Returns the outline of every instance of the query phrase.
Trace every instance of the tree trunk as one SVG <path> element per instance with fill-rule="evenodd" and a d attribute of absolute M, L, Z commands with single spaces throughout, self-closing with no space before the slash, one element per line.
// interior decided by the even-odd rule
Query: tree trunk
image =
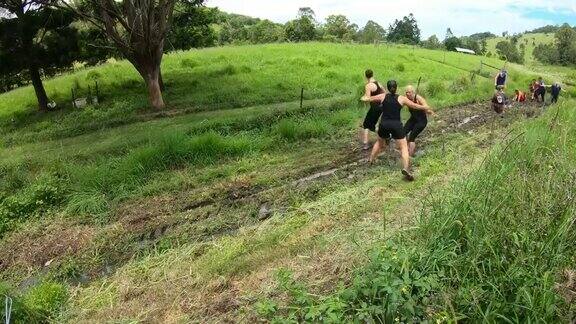
<path fill-rule="evenodd" d="M 145 80 L 148 90 L 149 100 L 152 107 L 159 110 L 165 108 L 165 105 L 163 100 L 161 88 L 160 84 L 160 80 L 158 71 L 153 72 L 146 75 Z"/>
<path fill-rule="evenodd" d="M 165 85 L 164 85 L 162 73 L 161 68 L 160 68 L 158 73 L 159 75 L 159 81 L 160 89 L 162 92 L 165 91 Z"/>
<path fill-rule="evenodd" d="M 38 103 L 39 110 L 43 112 L 48 111 L 48 98 L 41 79 L 39 70 L 37 66 L 31 65 L 29 69 L 31 80 L 34 88 Z"/>

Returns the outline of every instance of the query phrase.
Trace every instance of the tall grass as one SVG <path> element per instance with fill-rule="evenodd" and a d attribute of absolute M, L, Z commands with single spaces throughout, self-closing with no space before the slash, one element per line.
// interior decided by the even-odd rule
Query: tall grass
<path fill-rule="evenodd" d="M 156 173 L 170 169 L 186 166 L 199 166 L 213 163 L 219 160 L 248 154 L 262 148 L 264 142 L 255 140 L 251 136 L 241 135 L 234 137 L 225 137 L 214 132 L 210 132 L 192 138 L 182 133 L 170 133 L 152 142 L 147 146 L 136 149 L 123 157 L 87 166 L 70 165 L 69 169 L 70 185 L 71 189 L 70 200 L 67 211 L 73 214 L 100 214 L 106 211 L 111 202 L 121 200 L 132 191 L 141 186 Z"/>
<path fill-rule="evenodd" d="M 574 271 L 576 236 L 573 225 L 576 221 L 576 158 L 576 112 L 568 107 L 575 102 L 570 102 L 547 113 L 544 118 L 528 123 L 491 152 L 480 168 L 445 192 L 438 193 L 428 201 L 429 210 L 423 212 L 416 227 L 395 237 L 375 250 L 368 265 L 359 271 L 350 284 L 331 295 L 318 297 L 308 293 L 304 285 L 294 280 L 285 272 L 280 272 L 279 281 L 292 298 L 288 307 L 270 301 L 264 301 L 257 306 L 263 316 L 301 321 L 337 321 L 416 322 L 427 320 L 446 322 L 458 321 L 515 322 L 549 322 L 570 321 L 574 311 L 574 303 L 558 288 L 565 284 L 561 274 L 566 271 Z"/>

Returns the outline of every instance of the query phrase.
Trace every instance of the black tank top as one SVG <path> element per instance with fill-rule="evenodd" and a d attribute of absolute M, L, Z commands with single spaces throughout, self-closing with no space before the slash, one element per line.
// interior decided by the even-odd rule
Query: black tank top
<path fill-rule="evenodd" d="M 378 81 L 374 81 L 373 83 L 377 86 L 377 89 L 375 91 L 371 91 L 370 95 L 373 96 L 375 96 L 384 93 L 384 92 L 383 88 L 379 85 Z M 376 102 L 371 102 L 371 106 L 379 106 L 380 104 Z"/>
<path fill-rule="evenodd" d="M 388 120 L 401 121 L 401 114 L 400 114 L 402 106 L 398 101 L 398 96 L 399 95 L 395 94 L 387 93 L 384 100 L 382 103 L 383 110 L 382 114 L 381 121 Z"/>
<path fill-rule="evenodd" d="M 427 115 L 425 111 L 416 109 L 409 108 L 410 113 L 412 118 L 416 119 L 418 121 L 426 121 L 427 123 Z M 415 102 L 417 103 L 416 100 Z"/>

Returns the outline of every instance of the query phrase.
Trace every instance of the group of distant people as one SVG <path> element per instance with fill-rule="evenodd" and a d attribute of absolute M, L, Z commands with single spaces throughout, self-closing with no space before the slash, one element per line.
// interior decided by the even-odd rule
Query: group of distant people
<path fill-rule="evenodd" d="M 505 93 L 507 77 L 507 71 L 503 69 L 494 77 L 494 82 L 496 90 L 492 99 L 492 106 L 495 112 L 501 115 L 505 108 L 509 107 L 510 103 Z M 547 91 L 547 87 L 541 76 L 537 79 L 533 79 L 529 85 L 530 101 L 533 101 L 545 103 L 545 98 Z M 555 82 L 550 88 L 551 98 L 551 103 L 556 103 L 562 90 L 562 89 L 559 83 Z M 528 99 L 525 92 L 515 88 L 513 102 L 524 102 Z"/>
<path fill-rule="evenodd" d="M 365 93 L 361 100 L 370 103 L 370 108 L 365 118 L 363 125 L 364 130 L 363 137 L 364 150 L 369 150 L 369 131 L 374 132 L 378 134 L 377 142 L 373 145 L 368 162 L 373 163 L 381 151 L 389 144 L 391 139 L 395 141 L 401 156 L 403 168 L 401 172 L 406 180 L 413 181 L 414 177 L 410 169 L 410 157 L 414 156 L 416 148 L 415 140 L 427 125 L 427 115 L 434 114 L 425 99 L 417 93 L 413 86 L 408 85 L 405 90 L 405 95 L 398 95 L 398 83 L 394 80 L 389 80 L 384 88 L 374 77 L 373 70 L 365 70 L 366 82 Z M 401 109 L 405 106 L 409 107 L 411 116 L 403 125 L 401 118 Z"/>

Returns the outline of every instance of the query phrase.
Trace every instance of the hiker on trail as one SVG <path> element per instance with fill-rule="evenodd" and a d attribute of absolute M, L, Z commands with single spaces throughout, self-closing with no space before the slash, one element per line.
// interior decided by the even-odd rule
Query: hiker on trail
<path fill-rule="evenodd" d="M 368 112 L 364 120 L 363 125 L 364 130 L 362 139 L 363 143 L 363 149 L 366 150 L 370 149 L 369 142 L 369 131 L 376 132 L 376 125 L 382 113 L 382 108 L 380 103 L 374 102 L 370 102 L 370 107 Z M 366 82 L 365 89 L 365 96 L 369 97 L 378 95 L 382 94 L 386 92 L 375 79 L 373 75 L 373 71 L 369 69 L 365 71 Z"/>
<path fill-rule="evenodd" d="M 513 99 L 513 101 L 518 102 L 524 102 L 526 101 L 526 97 L 525 93 L 521 91 L 518 89 L 515 90 L 515 95 Z"/>
<path fill-rule="evenodd" d="M 503 90 L 503 86 L 498 86 L 496 90 L 492 99 L 492 106 L 493 110 L 503 118 L 502 114 L 507 103 L 507 99 L 505 94 Z"/>
<path fill-rule="evenodd" d="M 544 83 L 542 77 L 539 77 L 537 83 L 537 87 L 534 94 L 535 98 L 538 102 L 543 102 L 544 104 L 545 100 L 546 88 Z"/>
<path fill-rule="evenodd" d="M 404 126 L 404 133 L 409 137 L 407 138 L 408 144 L 408 148 L 410 156 L 415 156 L 416 146 L 415 141 L 419 134 L 424 130 L 427 125 L 427 115 L 426 111 L 415 109 L 409 108 L 410 113 L 410 117 Z M 420 95 L 416 93 L 412 85 L 408 85 L 406 88 L 405 94 L 407 98 L 415 103 L 419 104 L 423 106 L 428 107 L 426 100 Z"/>
<path fill-rule="evenodd" d="M 382 107 L 382 113 L 380 123 L 378 130 L 378 139 L 372 150 L 369 162 L 373 163 L 380 152 L 386 145 L 385 139 L 394 138 L 400 151 L 403 165 L 402 173 L 405 179 L 409 181 L 415 180 L 410 171 L 410 159 L 406 137 L 402 123 L 400 113 L 403 106 L 407 106 L 410 108 L 422 110 L 429 114 L 434 113 L 429 107 L 415 103 L 406 97 L 396 94 L 398 86 L 396 80 L 389 80 L 387 84 L 388 93 L 369 97 L 365 96 L 361 98 L 362 101 L 377 102 L 381 103 Z"/>
<path fill-rule="evenodd" d="M 557 82 L 556 82 L 552 85 L 551 90 L 551 97 L 552 95 L 551 103 L 557 103 L 559 95 L 562 89 L 559 83 Z"/>
<path fill-rule="evenodd" d="M 507 71 L 503 69 L 495 76 L 494 80 L 495 82 L 495 86 L 496 90 L 499 86 L 502 86 L 504 88 L 506 87 Z"/>

